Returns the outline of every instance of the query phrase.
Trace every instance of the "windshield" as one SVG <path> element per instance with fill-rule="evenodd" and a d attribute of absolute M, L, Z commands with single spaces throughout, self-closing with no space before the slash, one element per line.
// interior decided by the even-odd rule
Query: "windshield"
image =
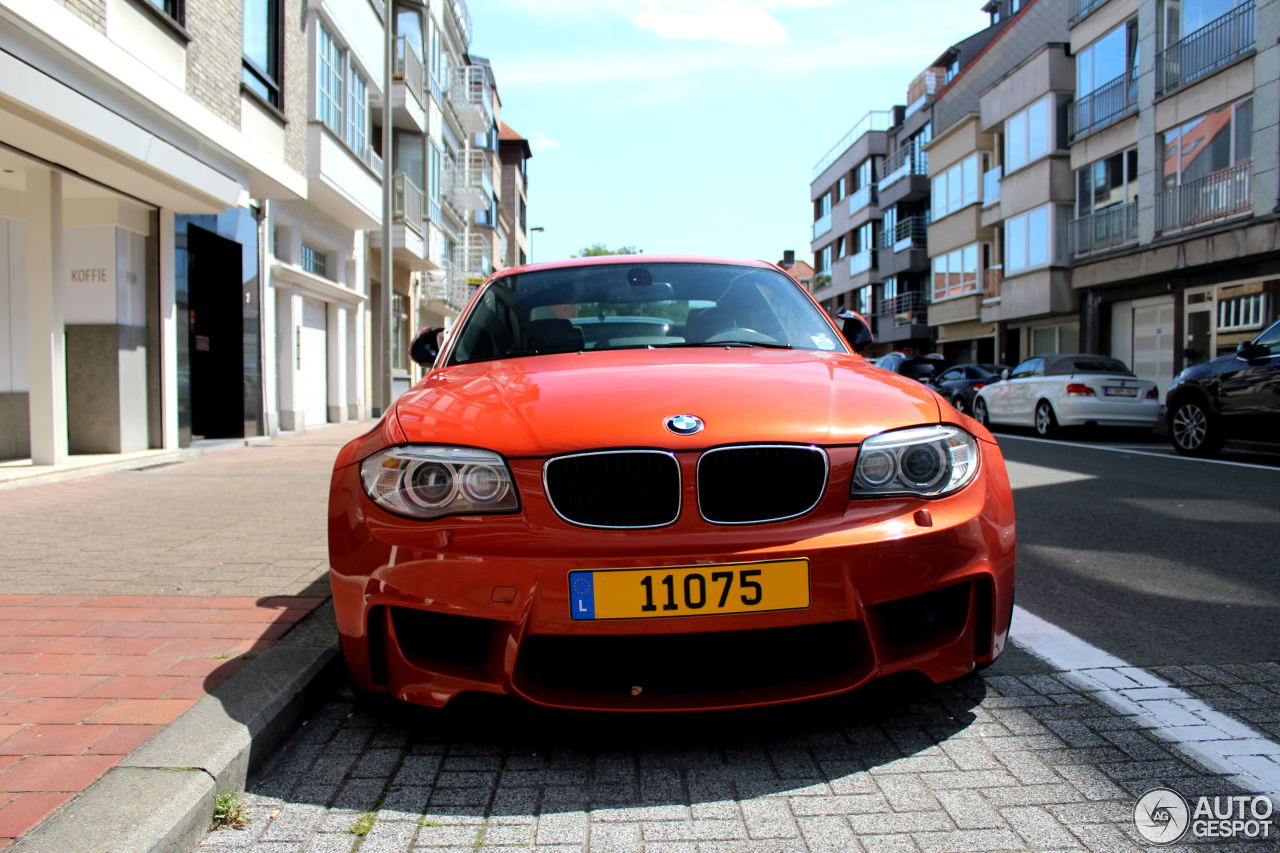
<path fill-rule="evenodd" d="M 627 262 L 540 270 L 498 278 L 486 288 L 460 330 L 448 364 L 566 352 L 657 347 L 748 346 L 848 352 L 823 315 L 788 276 L 766 268 L 723 264 Z"/>

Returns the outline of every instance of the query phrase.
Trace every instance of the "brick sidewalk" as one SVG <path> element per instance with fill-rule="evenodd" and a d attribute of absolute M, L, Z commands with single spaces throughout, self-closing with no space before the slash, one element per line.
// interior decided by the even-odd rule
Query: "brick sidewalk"
<path fill-rule="evenodd" d="M 0 492 L 0 694 L 0 850 L 30 830 L 284 634 L 327 596 L 325 526 L 328 474 L 339 446 L 363 428 L 344 426 L 276 440 L 270 444 L 209 454 L 185 463 Z"/>

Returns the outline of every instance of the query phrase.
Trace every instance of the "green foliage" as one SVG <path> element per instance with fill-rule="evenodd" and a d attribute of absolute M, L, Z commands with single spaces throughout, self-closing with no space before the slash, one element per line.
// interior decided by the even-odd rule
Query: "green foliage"
<path fill-rule="evenodd" d="M 228 792 L 216 795 L 215 806 L 210 829 L 242 829 L 248 822 L 248 818 L 244 815 L 239 793 Z"/>
<path fill-rule="evenodd" d="M 602 243 L 595 243 L 590 246 L 583 248 L 572 257 L 592 257 L 612 255 L 639 254 L 643 251 L 638 249 L 633 245 L 629 245 L 621 246 L 615 249 L 611 249 Z"/>
<path fill-rule="evenodd" d="M 376 812 L 364 812 L 349 829 L 349 833 L 362 837 L 368 834 L 372 829 L 376 821 Z"/>

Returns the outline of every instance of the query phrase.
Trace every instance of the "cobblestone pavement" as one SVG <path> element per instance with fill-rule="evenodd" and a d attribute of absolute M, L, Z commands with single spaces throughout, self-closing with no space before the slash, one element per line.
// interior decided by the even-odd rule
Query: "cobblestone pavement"
<path fill-rule="evenodd" d="M 204 848 L 260 853 L 341 853 L 417 850 L 641 851 L 655 853 L 1043 851 L 1084 850 L 1117 853 L 1148 848 L 1132 822 L 1137 797 L 1155 787 L 1168 786 L 1187 796 L 1242 794 L 1224 777 L 1206 770 L 1154 735 L 1139 716 L 1122 716 L 1014 647 L 988 672 L 938 687 L 907 680 L 876 684 L 851 696 L 772 709 L 724 714 L 624 717 L 555 713 L 495 700 L 475 700 L 439 712 L 394 705 L 357 706 L 347 693 L 333 698 L 269 764 L 245 796 L 247 827 L 210 832 Z M 1160 676 L 1273 736 L 1280 721 L 1280 665 L 1164 668 Z M 1201 842 L 1160 849 L 1275 850 L 1275 825 L 1267 842 Z"/>

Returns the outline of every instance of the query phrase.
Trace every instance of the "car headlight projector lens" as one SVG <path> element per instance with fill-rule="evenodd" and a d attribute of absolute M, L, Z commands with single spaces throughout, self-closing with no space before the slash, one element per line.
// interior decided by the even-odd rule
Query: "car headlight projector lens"
<path fill-rule="evenodd" d="M 977 473 L 979 456 L 976 438 L 959 428 L 946 424 L 888 431 L 871 437 L 862 443 L 856 464 L 850 497 L 860 497 L 896 494 L 936 497 L 957 491 L 972 482 Z"/>
<path fill-rule="evenodd" d="M 390 448 L 367 458 L 361 463 L 361 476 L 366 493 L 379 505 L 399 514 L 426 519 L 455 514 L 508 512 L 518 510 L 518 500 L 509 470 L 500 455 L 491 451 L 460 447 L 412 445 Z"/>

